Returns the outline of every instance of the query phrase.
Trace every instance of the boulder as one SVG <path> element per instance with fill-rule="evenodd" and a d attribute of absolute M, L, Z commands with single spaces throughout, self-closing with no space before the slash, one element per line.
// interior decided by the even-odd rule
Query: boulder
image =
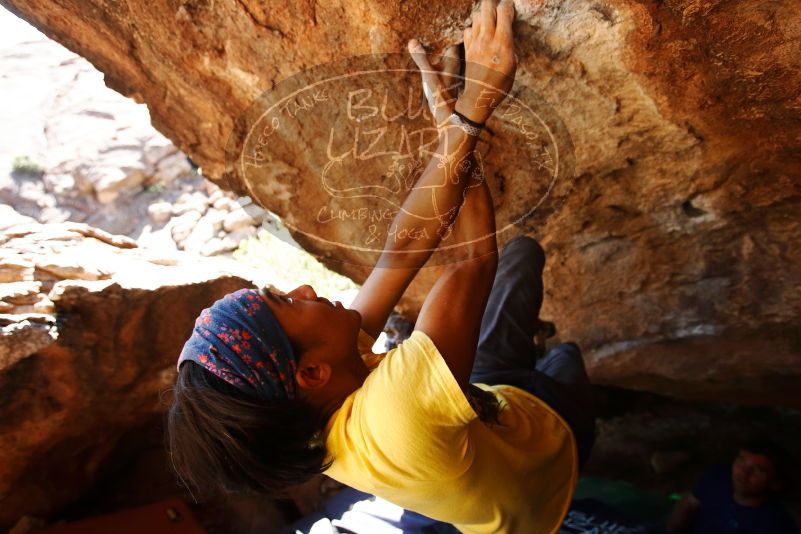
<path fill-rule="evenodd" d="M 134 237 L 151 234 L 152 225 L 166 225 L 173 204 L 181 194 L 185 182 L 204 182 L 193 170 L 186 156 L 168 139 L 153 128 L 146 108 L 103 86 L 102 75 L 87 61 L 48 38 L 4 9 L 0 13 L 0 23 L 7 30 L 0 46 L 0 69 L 5 75 L 0 82 L 2 93 L 14 98 L 15 104 L 2 110 L 3 129 L 0 133 L 0 201 L 13 206 L 18 212 L 45 223 L 83 222 L 112 233 Z M 220 195 L 235 203 L 233 194 L 220 191 Z"/>
<path fill-rule="evenodd" d="M 172 213 L 174 215 L 181 215 L 190 211 L 194 211 L 202 215 L 204 214 L 208 206 L 207 197 L 204 193 L 199 191 L 191 193 L 184 193 L 180 195 L 173 206 Z"/>
<path fill-rule="evenodd" d="M 258 221 L 252 217 L 244 210 L 240 208 L 234 211 L 229 212 L 224 221 L 223 226 L 226 231 L 233 232 L 247 227 L 251 227 L 258 225 Z"/>
<path fill-rule="evenodd" d="M 251 273 L 234 261 L 145 249 L 123 236 L 116 236 L 79 223 L 41 224 L 22 221 L 0 230 L 0 392 L 0 447 L 5 451 L 0 462 L 0 530 L 5 531 L 23 516 L 50 518 L 94 486 L 99 467 L 130 432 L 162 413 L 167 405 L 160 400 L 174 381 L 177 357 L 201 309 L 232 290 L 253 285 Z"/>
<path fill-rule="evenodd" d="M 147 209 L 149 215 L 152 221 L 156 224 L 165 224 L 171 217 L 172 206 L 169 202 L 163 201 L 158 201 L 149 205 Z"/>
<path fill-rule="evenodd" d="M 801 232 L 801 108 L 798 104 L 801 13 L 793 0 L 694 1 L 576 0 L 515 0 L 518 75 L 505 112 L 491 118 L 480 149 L 498 210 L 499 242 L 523 232 L 539 237 L 548 253 L 544 315 L 556 322 L 562 336 L 581 343 L 595 381 L 688 398 L 799 405 L 801 290 L 801 252 L 795 244 Z M 203 168 L 204 175 L 282 217 L 297 242 L 335 270 L 362 282 L 377 251 L 355 247 L 370 237 L 370 223 L 385 229 L 387 212 L 405 191 L 358 200 L 336 197 L 320 177 L 328 162 L 326 148 L 332 130 L 340 137 L 342 153 L 360 124 L 346 113 L 348 84 L 330 83 L 332 101 L 322 91 L 276 109 L 285 128 L 250 154 L 260 173 L 248 176 L 241 156 L 263 109 L 292 88 L 304 87 L 351 66 L 378 65 L 409 68 L 394 78 L 374 78 L 376 94 L 360 110 L 378 109 L 380 79 L 393 88 L 393 104 L 411 87 L 411 103 L 423 105 L 418 76 L 406 53 L 406 41 L 414 36 L 435 53 L 458 40 L 471 12 L 471 2 L 350 2 L 339 6 L 299 2 L 266 8 L 252 1 L 227 4 L 92 1 L 90 10 L 83 1 L 1 0 L 4 5 L 97 66 L 108 86 L 148 106 L 154 125 Z M 401 187 L 420 167 L 378 157 L 349 160 L 336 177 L 344 187 Z M 435 266 L 420 272 L 398 309 L 413 318 L 440 269 Z M 512 118 L 514 101 L 531 109 L 532 138 Z M 423 116 L 403 125 L 424 129 Z M 269 122 L 256 132 L 271 136 Z"/>

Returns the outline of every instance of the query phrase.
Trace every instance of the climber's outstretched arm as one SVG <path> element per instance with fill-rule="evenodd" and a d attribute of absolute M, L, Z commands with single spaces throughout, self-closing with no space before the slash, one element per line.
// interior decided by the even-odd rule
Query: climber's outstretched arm
<path fill-rule="evenodd" d="M 362 317 L 362 329 L 374 338 L 381 332 L 389 315 L 418 271 L 422 267 L 439 244 L 443 233 L 452 223 L 462 201 L 468 176 L 463 167 L 456 163 L 467 158 L 476 145 L 475 137 L 468 135 L 457 126 L 445 127 L 441 132 L 439 147 L 416 184 L 405 200 L 401 209 L 393 221 L 382 254 L 351 305 Z M 441 164 L 450 159 L 451 163 Z"/>
<path fill-rule="evenodd" d="M 463 243 L 468 253 L 467 260 L 450 265 L 440 277 L 428 294 L 415 324 L 415 329 L 423 332 L 431 339 L 463 392 L 468 393 L 469 381 L 475 358 L 482 319 L 493 285 L 498 262 L 494 207 L 487 183 L 483 178 L 483 172 L 478 172 L 480 186 L 470 187 L 455 228 L 457 241 Z M 494 108 L 487 109 L 482 103 L 491 101 L 496 107 L 510 89 L 516 68 L 512 37 L 513 5 L 511 0 L 502 0 L 496 10 L 492 6 L 492 0 L 482 0 L 479 35 L 471 35 L 474 28 L 465 31 L 465 45 L 467 66 L 465 90 L 457 103 L 457 110 L 472 114 L 471 118 L 482 123 L 488 119 Z M 483 83 L 473 83 L 479 76 L 483 77 Z"/>
<path fill-rule="evenodd" d="M 440 130 L 440 141 L 437 150 L 393 222 L 382 254 L 351 306 L 362 314 L 362 328 L 374 338 L 381 331 L 390 313 L 418 271 L 422 267 L 450 229 L 462 203 L 473 168 L 464 162 L 474 162 L 475 137 L 439 118 L 451 116 L 447 98 L 436 99 L 447 85 L 446 80 L 432 74 L 432 69 L 418 43 L 411 41 L 410 49 L 423 75 L 423 84 Z M 430 293 L 423 308 L 427 318 L 425 331 L 441 341 L 443 355 L 450 366 L 452 359 L 463 359 L 472 366 L 472 356 L 463 358 L 463 341 L 475 348 L 471 340 L 451 333 L 470 329 L 465 323 L 453 324 L 446 316 L 459 317 L 465 314 L 481 318 L 486 300 L 483 290 L 473 293 L 473 289 L 482 289 L 488 277 L 490 286 L 497 261 L 497 247 L 494 234 L 494 210 L 486 183 L 475 191 L 473 208 L 466 218 L 482 217 L 481 222 L 462 225 L 474 237 L 485 236 L 471 243 L 472 257 L 485 256 L 469 263 L 472 267 L 451 269 L 448 276 L 442 276 Z M 476 123 L 483 125 L 511 89 L 516 68 L 512 29 L 514 10 L 512 0 L 502 0 L 496 9 L 495 0 L 482 0 L 480 14 L 474 15 L 472 27 L 464 31 L 465 60 L 465 89 L 454 106 L 456 110 Z M 455 363 L 460 381 L 466 384 L 468 364 Z M 459 62 L 443 61 L 448 70 Z M 432 294 L 438 299 L 455 299 L 433 303 Z M 446 340 L 447 335 L 461 340 Z M 491 227 L 488 238 L 485 230 Z"/>

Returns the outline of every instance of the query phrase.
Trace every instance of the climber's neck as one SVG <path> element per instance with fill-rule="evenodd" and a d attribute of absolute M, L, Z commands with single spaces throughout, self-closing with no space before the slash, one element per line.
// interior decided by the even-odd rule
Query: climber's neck
<path fill-rule="evenodd" d="M 352 357 L 341 360 L 334 364 L 324 363 L 314 372 L 318 373 L 320 378 L 314 387 L 302 388 L 302 396 L 322 417 L 326 421 L 335 413 L 350 396 L 362 386 L 370 371 L 358 352 L 354 350 Z"/>

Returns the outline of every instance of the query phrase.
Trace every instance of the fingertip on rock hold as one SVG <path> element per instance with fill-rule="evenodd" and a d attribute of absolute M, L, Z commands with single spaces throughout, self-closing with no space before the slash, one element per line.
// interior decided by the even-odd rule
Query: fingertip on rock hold
<path fill-rule="evenodd" d="M 410 52 L 418 52 L 422 50 L 422 46 L 419 41 L 415 38 L 409 40 L 407 45 Z"/>

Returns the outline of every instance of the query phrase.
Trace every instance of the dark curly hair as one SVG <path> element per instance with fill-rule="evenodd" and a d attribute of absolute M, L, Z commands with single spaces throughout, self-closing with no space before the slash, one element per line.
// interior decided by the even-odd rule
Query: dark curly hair
<path fill-rule="evenodd" d="M 325 422 L 314 409 L 302 400 L 296 400 L 269 403 L 244 393 L 190 360 L 181 365 L 172 393 L 172 402 L 166 414 L 166 446 L 178 477 L 196 499 L 205 499 L 216 495 L 237 493 L 282 496 L 288 487 L 305 482 L 327 469 L 325 445 L 320 438 Z"/>

